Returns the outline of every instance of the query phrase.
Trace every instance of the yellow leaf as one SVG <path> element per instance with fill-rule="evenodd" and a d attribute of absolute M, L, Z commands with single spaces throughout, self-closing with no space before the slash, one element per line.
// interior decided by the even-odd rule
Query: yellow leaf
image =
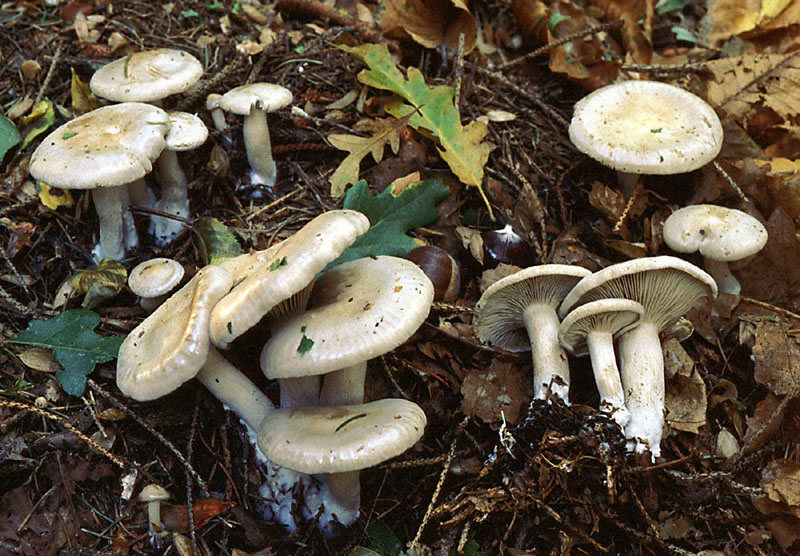
<path fill-rule="evenodd" d="M 51 187 L 40 181 L 36 181 L 39 200 L 48 208 L 55 210 L 59 207 L 63 206 L 68 207 L 73 205 L 74 201 L 70 191 Z"/>
<path fill-rule="evenodd" d="M 770 28 L 785 27 L 796 22 L 798 4 L 797 0 L 717 0 L 710 3 L 708 17 L 710 24 L 707 38 L 711 41 L 719 41 L 726 40 L 733 36 L 744 34 L 762 28 Z"/>
<path fill-rule="evenodd" d="M 794 159 L 796 160 L 780 157 L 768 159 L 754 159 L 754 163 L 759 167 L 762 167 L 768 164 L 770 165 L 770 170 L 767 175 L 778 175 L 787 178 L 795 176 L 800 170 L 800 160 Z"/>
<path fill-rule="evenodd" d="M 71 81 L 71 102 L 77 116 L 87 113 L 100 107 L 101 105 L 98 99 L 91 91 L 87 84 L 83 82 L 73 69 L 71 69 L 72 74 Z"/>
<path fill-rule="evenodd" d="M 117 295 L 125 286 L 127 278 L 127 270 L 117 261 L 110 259 L 103 259 L 98 265 L 86 269 L 78 270 L 69 280 L 70 284 L 80 293 L 86 294 L 81 306 L 91 309 L 100 303 Z"/>
<path fill-rule="evenodd" d="M 55 115 L 52 102 L 47 99 L 37 102 L 30 114 L 25 116 L 20 119 L 20 123 L 23 127 L 21 135 L 25 137 L 19 149 L 24 149 L 32 140 L 45 131 L 52 125 L 55 119 Z"/>

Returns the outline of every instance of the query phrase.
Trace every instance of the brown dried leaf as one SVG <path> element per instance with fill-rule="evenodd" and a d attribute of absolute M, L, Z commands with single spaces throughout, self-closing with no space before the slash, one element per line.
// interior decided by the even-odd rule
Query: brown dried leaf
<path fill-rule="evenodd" d="M 717 0 L 710 2 L 708 11 L 709 29 L 706 38 L 711 41 L 723 41 L 737 35 L 747 34 L 752 35 L 768 30 L 786 27 L 800 22 L 800 2 L 796 0 L 780 0 L 774 1 L 752 0 Z"/>
<path fill-rule="evenodd" d="M 469 52 L 474 48 L 477 32 L 477 23 L 463 0 L 380 0 L 377 16 L 378 24 L 383 32 L 389 34 L 400 29 L 409 34 L 417 43 L 429 48 L 436 48 L 443 44 L 451 48 L 457 48 L 460 34 L 465 34 L 465 52 Z"/>
<path fill-rule="evenodd" d="M 774 317 L 756 317 L 751 321 L 755 328 L 755 342 L 752 352 L 752 356 L 755 362 L 755 379 L 766 386 L 777 395 L 795 395 L 800 387 L 800 344 L 796 337 L 788 335 L 787 331 L 790 327 Z"/>
<path fill-rule="evenodd" d="M 697 434 L 700 428 L 706 424 L 707 401 L 705 384 L 696 369 L 694 362 L 684 349 L 678 340 L 673 338 L 666 341 L 663 347 L 667 382 L 665 404 L 667 411 L 667 422 L 674 429 Z"/>
<path fill-rule="evenodd" d="M 34 347 L 19 354 L 20 360 L 28 367 L 39 372 L 54 373 L 63 369 L 57 362 L 53 361 L 53 354 L 51 349 L 42 348 L 38 347 Z"/>
<path fill-rule="evenodd" d="M 769 392 L 766 397 L 756 405 L 754 413 L 752 417 L 748 417 L 746 421 L 747 425 L 746 433 L 743 439 L 743 450 L 747 453 L 751 453 L 762 446 L 777 434 L 783 422 L 783 414 L 775 415 L 775 412 L 782 399 Z"/>
<path fill-rule="evenodd" d="M 522 407 L 526 404 L 530 394 L 530 379 L 517 369 L 513 362 L 502 358 L 494 358 L 491 363 L 488 370 L 475 369 L 468 372 L 461 386 L 461 391 L 463 398 L 461 408 L 466 415 L 476 416 L 485 422 L 496 425 L 502 422 L 501 410 L 507 422 L 516 423 Z"/>
<path fill-rule="evenodd" d="M 547 25 L 549 17 L 549 13 L 547 5 L 541 0 L 513 0 L 512 5 L 513 14 L 517 24 L 523 36 L 523 39 L 537 45 L 545 44 L 547 41 Z"/>

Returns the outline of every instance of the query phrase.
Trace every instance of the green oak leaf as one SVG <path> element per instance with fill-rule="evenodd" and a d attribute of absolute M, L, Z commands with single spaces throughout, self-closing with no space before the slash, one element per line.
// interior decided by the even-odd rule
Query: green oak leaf
<path fill-rule="evenodd" d="M 0 161 L 4 157 L 7 151 L 19 143 L 21 139 L 20 134 L 15 125 L 7 118 L 4 115 L 0 114 Z"/>
<path fill-rule="evenodd" d="M 228 259 L 241 255 L 242 251 L 240 246 L 234 234 L 221 222 L 217 219 L 212 217 L 201 217 L 196 220 L 193 225 L 200 238 L 200 246 L 201 256 L 205 263 L 211 265 L 216 265 Z"/>

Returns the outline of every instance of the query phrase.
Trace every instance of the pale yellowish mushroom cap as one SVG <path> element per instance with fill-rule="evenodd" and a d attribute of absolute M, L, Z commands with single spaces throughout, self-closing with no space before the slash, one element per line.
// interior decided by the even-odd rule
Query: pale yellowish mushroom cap
<path fill-rule="evenodd" d="M 249 115 L 253 108 L 270 112 L 283 108 L 291 103 L 293 99 L 291 91 L 277 84 L 265 83 L 253 83 L 234 88 L 223 95 L 219 100 L 219 105 L 223 110 L 240 115 Z"/>
<path fill-rule="evenodd" d="M 317 274 L 338 257 L 359 236 L 369 228 L 369 220 L 360 212 L 349 210 L 335 210 L 323 214 L 315 218 L 273 250 L 267 250 L 272 257 L 261 265 L 258 254 L 245 255 L 242 259 L 228 262 L 227 266 L 240 273 L 255 265 L 254 270 L 238 283 L 213 309 L 210 326 L 211 341 L 218 347 L 225 350 L 230 343 L 257 323 L 266 315 L 310 286 Z M 296 304 L 304 308 L 307 296 Z"/>
<path fill-rule="evenodd" d="M 117 102 L 154 102 L 186 90 L 199 80 L 203 72 L 202 63 L 187 52 L 171 49 L 156 49 L 132 54 L 105 65 L 94 74 L 90 81 L 90 87 L 93 93 L 101 97 Z"/>
<path fill-rule="evenodd" d="M 427 420 L 424 412 L 415 404 L 409 401 L 397 399 L 386 399 L 369 403 L 347 406 L 317 406 L 275 410 L 263 421 L 258 434 L 258 445 L 266 457 L 276 464 L 299 472 L 313 474 L 355 471 L 377 465 L 404 452 L 422 437 Z"/>
<path fill-rule="evenodd" d="M 154 298 L 168 293 L 179 284 L 184 275 L 184 266 L 174 260 L 167 258 L 155 258 L 143 262 L 132 269 L 128 278 L 128 285 L 133 293 L 143 298 Z"/>
<path fill-rule="evenodd" d="M 143 502 L 149 502 L 164 501 L 170 498 L 168 491 L 158 484 L 149 484 L 140 491 L 139 500 Z"/>
<path fill-rule="evenodd" d="M 630 174 L 672 174 L 688 172 L 703 166 L 715 158 L 721 149 L 723 136 L 722 126 L 713 108 L 699 97 L 681 88 L 660 82 L 631 80 L 609 85 L 596 90 L 576 103 L 569 131 L 570 139 L 579 150 L 610 168 Z"/>
<path fill-rule="evenodd" d="M 411 261 L 389 256 L 380 256 L 375 258 L 362 258 L 339 265 L 323 274 L 314 285 L 307 310 L 297 314 L 274 329 L 261 354 L 261 367 L 268 378 L 287 378 L 325 374 L 361 363 L 390 351 L 407 341 L 422 324 L 428 316 L 433 299 L 433 284 L 419 267 Z"/>
<path fill-rule="evenodd" d="M 193 149 L 198 147 L 206 141 L 209 132 L 207 128 L 200 118 L 195 115 L 185 112 L 178 111 L 168 112 L 170 128 L 166 138 L 167 148 L 176 151 L 184 151 Z"/>
<path fill-rule="evenodd" d="M 208 358 L 209 346 L 208 326 L 211 309 L 232 287 L 231 275 L 220 267 L 210 266 L 202 269 L 180 290 L 168 299 L 126 337 L 119 351 L 117 363 L 117 385 L 124 394 L 140 401 L 149 401 L 168 394 L 196 376 Z"/>
<path fill-rule="evenodd" d="M 586 352 L 587 338 L 591 332 L 606 332 L 615 338 L 637 325 L 644 311 L 642 306 L 638 302 L 626 299 L 601 299 L 578 307 L 571 311 L 562 321 L 558 332 L 559 342 L 567 351 L 573 354 L 582 354 Z"/>

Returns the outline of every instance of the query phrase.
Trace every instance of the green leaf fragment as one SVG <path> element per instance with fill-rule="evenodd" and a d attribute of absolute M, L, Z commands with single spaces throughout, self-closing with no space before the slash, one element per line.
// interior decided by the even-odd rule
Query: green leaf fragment
<path fill-rule="evenodd" d="M 342 429 L 350 423 L 358 419 L 366 417 L 367 415 L 366 413 L 362 413 L 351 417 L 346 420 L 338 426 L 335 430 L 335 432 L 337 432 Z"/>
<path fill-rule="evenodd" d="M 281 267 L 286 265 L 287 263 L 287 257 L 282 257 L 284 258 L 276 259 L 270 264 L 269 269 L 270 271 L 274 271 Z"/>
<path fill-rule="evenodd" d="M 116 358 L 123 338 L 97 335 L 93 330 L 100 322 L 100 315 L 85 309 L 71 309 L 50 320 L 35 320 L 29 323 L 28 328 L 8 343 L 27 344 L 52 349 L 55 361 L 62 365 L 63 370 L 56 373 L 56 377 L 66 392 L 74 396 L 82 396 L 85 390 L 86 377 L 94 368 L 97 363 L 102 363 Z"/>
<path fill-rule="evenodd" d="M 314 341 L 304 334 L 298 346 L 297 351 L 299 353 L 302 355 L 310 351 L 314 345 Z"/>
<path fill-rule="evenodd" d="M 194 228 L 200 239 L 200 245 L 201 257 L 206 264 L 213 265 L 217 265 L 225 260 L 241 255 L 242 251 L 236 238 L 224 224 L 217 219 L 212 217 L 201 217 L 194 222 Z"/>
<path fill-rule="evenodd" d="M 21 139 L 20 134 L 15 125 L 7 118 L 4 115 L 0 114 L 0 160 L 4 157 L 7 151 L 19 143 Z"/>

